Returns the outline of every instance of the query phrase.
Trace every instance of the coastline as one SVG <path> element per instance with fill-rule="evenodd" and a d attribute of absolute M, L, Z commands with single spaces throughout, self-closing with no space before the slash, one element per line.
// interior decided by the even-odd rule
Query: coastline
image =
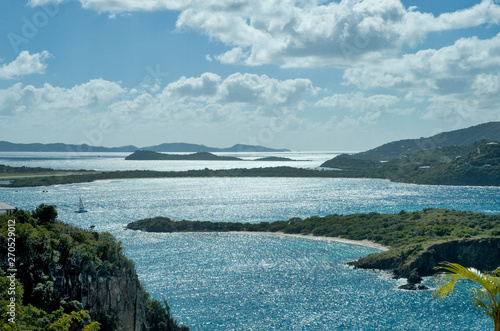
<path fill-rule="evenodd" d="M 415 274 L 421 277 L 435 274 L 435 268 L 441 261 L 460 260 L 456 263 L 469 264 L 474 261 L 473 267 L 485 270 L 495 270 L 498 266 L 498 257 L 496 253 L 500 244 L 500 216 L 445 209 L 426 208 L 420 211 L 407 212 L 403 210 L 395 214 L 381 214 L 373 212 L 367 214 L 329 215 L 323 217 L 315 216 L 305 219 L 296 218 L 283 221 L 252 223 L 224 222 L 174 221 L 166 217 L 149 218 L 129 223 L 126 227 L 132 230 L 144 230 L 151 232 L 205 232 L 236 233 L 258 235 L 286 236 L 307 239 L 329 241 L 372 248 L 378 250 L 349 264 L 357 268 L 389 270 L 397 277 L 410 279 L 417 284 Z M 407 230 L 417 224 L 419 233 Z M 472 221 L 475 225 L 474 229 L 470 227 Z M 477 252 L 488 252 L 483 254 Z"/>
<path fill-rule="evenodd" d="M 434 180 L 417 177 L 387 176 L 378 172 L 371 171 L 367 172 L 322 170 L 282 166 L 258 168 L 239 168 L 212 170 L 207 169 L 176 171 L 130 170 L 119 171 L 65 170 L 59 170 L 36 168 L 29 168 L 16 171 L 15 167 L 4 166 L 0 164 L 0 168 L 5 167 L 9 173 L 0 176 L 3 180 L 11 183 L 1 183 L 0 187 L 26 187 L 58 185 L 129 179 L 133 180 L 144 179 L 175 178 L 277 178 L 340 178 L 384 180 L 396 183 L 401 183 L 421 185 L 472 186 L 482 187 L 489 186 L 500 186 L 500 179 L 494 176 L 490 178 L 488 176 L 496 173 L 491 171 L 486 172 L 490 175 L 476 181 L 463 181 L 462 177 Z M 40 169 L 47 171 L 42 173 Z M 424 174 L 419 171 L 419 175 Z"/>
<path fill-rule="evenodd" d="M 354 240 L 337 237 L 314 236 L 313 234 L 309 234 L 305 235 L 301 234 L 290 234 L 282 232 L 270 232 L 248 231 L 229 231 L 225 233 L 246 234 L 261 234 L 279 236 L 283 236 L 300 238 L 307 239 L 318 240 L 331 241 L 362 246 L 367 247 L 375 248 L 383 251 L 387 251 L 391 248 L 368 240 Z"/>

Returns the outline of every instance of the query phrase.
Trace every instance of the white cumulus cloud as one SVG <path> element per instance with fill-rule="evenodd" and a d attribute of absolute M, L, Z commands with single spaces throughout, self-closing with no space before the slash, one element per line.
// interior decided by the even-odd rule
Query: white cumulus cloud
<path fill-rule="evenodd" d="M 398 97 L 390 95 L 377 94 L 366 97 L 360 91 L 355 93 L 343 94 L 335 94 L 331 96 L 323 98 L 314 104 L 318 107 L 338 108 L 351 110 L 356 112 L 379 111 L 388 109 L 399 101 Z"/>
<path fill-rule="evenodd" d="M 434 49 L 423 50 L 413 54 L 407 54 L 401 57 L 390 58 L 375 64 L 368 64 L 354 68 L 347 69 L 343 75 L 347 83 L 355 85 L 361 88 L 381 87 L 390 88 L 424 88 L 445 93 L 450 84 L 444 83 L 455 83 L 465 88 L 470 86 L 476 75 L 486 73 L 500 73 L 500 33 L 491 39 L 482 40 L 476 37 L 458 39 L 453 45 L 436 50 Z"/>
<path fill-rule="evenodd" d="M 264 75 L 246 74 L 236 73 L 227 77 L 222 83 L 220 87 L 221 91 L 220 102 L 242 102 L 252 104 L 259 104 L 263 106 L 284 105 L 289 105 L 301 99 L 308 93 L 315 93 L 315 89 L 309 79 L 293 79 L 281 81 Z"/>
<path fill-rule="evenodd" d="M 83 109 L 88 110 L 94 108 L 103 107 L 116 100 L 122 94 L 127 92 L 117 83 L 106 81 L 102 79 L 95 79 L 86 83 L 67 88 L 57 87 L 47 83 L 40 87 L 35 87 L 31 85 L 24 85 L 20 83 L 15 84 L 8 88 L 0 91 L 0 114 L 9 115 L 13 113 L 32 115 L 32 114 L 57 111 L 68 111 L 73 114 Z M 58 117 L 62 114 L 58 112 Z"/>
<path fill-rule="evenodd" d="M 404 45 L 414 46 L 426 38 L 429 33 L 475 27 L 484 24 L 500 25 L 500 5 L 491 0 L 484 0 L 474 6 L 454 12 L 444 13 L 436 17 L 432 14 L 418 11 L 416 7 L 405 8 L 400 0 L 343 0 L 336 2 L 284 0 L 110 0 L 78 0 L 84 8 L 113 15 L 126 12 L 172 10 L 180 12 L 176 24 L 179 29 L 192 29 L 226 44 L 231 49 L 215 57 L 224 63 L 240 63 L 250 65 L 275 64 L 287 67 L 296 67 L 349 66 L 359 61 L 371 61 L 399 53 Z M 30 0 L 32 5 L 45 3 L 49 0 Z"/>
<path fill-rule="evenodd" d="M 407 99 L 423 104 L 424 118 L 442 118 L 454 113 L 464 118 L 477 118 L 481 117 L 486 120 L 497 120 L 499 99 L 500 55 L 500 34 L 490 39 L 480 39 L 476 37 L 458 39 L 453 45 L 437 49 L 429 49 L 395 58 L 389 58 L 377 64 L 367 64 L 354 68 L 347 69 L 343 76 L 346 84 L 355 86 L 362 89 L 383 88 L 407 92 Z"/>
<path fill-rule="evenodd" d="M 47 63 L 43 63 L 46 59 L 50 57 L 50 53 L 46 51 L 42 51 L 41 53 L 37 53 L 31 54 L 27 51 L 22 51 L 15 60 L 7 64 L 0 66 L 0 79 L 6 80 L 15 79 L 22 76 L 33 74 L 44 74 L 47 67 Z"/>
<path fill-rule="evenodd" d="M 211 73 L 205 73 L 198 77 L 192 77 L 190 78 L 182 77 L 177 81 L 169 84 L 165 89 L 174 94 L 182 97 L 186 96 L 187 97 L 213 96 L 217 93 L 221 77 L 215 74 Z"/>

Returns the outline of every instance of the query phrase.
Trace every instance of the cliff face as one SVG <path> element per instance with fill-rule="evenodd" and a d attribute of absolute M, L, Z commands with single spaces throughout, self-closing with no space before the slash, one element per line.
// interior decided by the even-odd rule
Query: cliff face
<path fill-rule="evenodd" d="M 23 267 L 20 267 L 17 276 L 25 290 L 25 301 L 43 309 L 48 312 L 56 310 L 64 302 L 79 301 L 84 309 L 88 311 L 92 319 L 100 322 L 103 330 L 136 331 L 147 330 L 146 306 L 147 302 L 147 295 L 139 281 L 134 269 L 121 268 L 121 270 L 104 270 L 100 267 L 91 270 L 90 262 L 85 262 L 79 268 L 71 264 L 39 265 L 35 268 L 30 268 L 29 272 L 24 272 Z M 35 260 L 50 261 L 50 257 L 40 255 L 31 257 Z"/>
<path fill-rule="evenodd" d="M 103 276 L 95 277 L 87 273 L 73 274 L 68 274 L 60 269 L 56 276 L 53 276 L 48 279 L 53 279 L 53 290 L 51 294 L 51 300 L 55 303 L 64 301 L 76 300 L 82 303 L 83 309 L 88 310 L 92 318 L 101 322 L 106 327 L 122 331 L 132 331 L 147 330 L 146 325 L 145 306 L 147 297 L 136 275 L 108 276 Z M 36 277 L 31 278 L 36 281 Z"/>
<path fill-rule="evenodd" d="M 445 261 L 460 264 L 469 267 L 473 267 L 480 270 L 490 271 L 494 270 L 500 266 L 500 238 L 486 238 L 482 239 L 468 239 L 451 241 L 429 246 L 426 250 L 409 263 L 398 268 L 394 271 L 406 278 L 413 270 L 416 270 L 420 276 L 429 276 L 435 273 L 434 268 L 441 262 Z"/>
<path fill-rule="evenodd" d="M 18 211 L 13 215 L 0 215 L 0 249 L 6 252 L 8 247 L 7 218 L 15 220 L 15 229 L 16 241 L 15 278 L 21 288 L 18 292 L 21 297 L 18 301 L 19 319 L 26 323 L 21 329 L 46 329 L 65 313 L 77 312 L 83 309 L 87 311 L 92 321 L 101 323 L 101 330 L 137 331 L 148 330 L 188 330 L 188 327 L 180 327 L 170 315 L 170 311 L 166 302 L 162 305 L 159 301 L 150 299 L 138 279 L 133 262 L 125 257 L 120 243 L 110 234 L 79 229 L 55 220 L 57 213 L 54 207 L 42 205 L 34 212 Z M 0 260 L 0 276 L 4 278 L 11 262 L 4 254 Z M 37 314 L 44 317 L 42 322 L 33 319 Z M 0 301 L 5 300 L 4 293 L 0 293 Z M 0 285 L 5 284 L 3 280 Z"/>
<path fill-rule="evenodd" d="M 35 253 L 28 248 L 29 259 L 24 253 L 20 257 L 27 262 L 19 268 L 17 276 L 25 288 L 24 301 L 41 308 L 48 312 L 58 309 L 63 302 L 79 301 L 84 309 L 88 311 L 92 319 L 100 322 L 103 330 L 138 331 L 147 329 L 146 309 L 147 295 L 139 281 L 132 262 L 121 255 L 110 258 L 114 254 L 109 254 L 118 244 L 113 245 L 108 235 L 88 234 L 102 239 L 108 244 L 100 246 L 108 250 L 108 254 L 101 255 L 99 259 L 88 254 L 92 251 L 98 251 L 102 249 L 84 251 L 80 246 L 73 246 L 68 253 L 71 257 L 63 263 L 61 255 L 65 255 L 64 250 L 51 251 L 50 247 L 45 246 L 45 250 Z M 93 245 L 99 245 L 100 239 Z M 53 240 L 58 236 L 54 236 L 49 241 Z"/>
<path fill-rule="evenodd" d="M 93 314 L 100 319 L 104 318 L 109 312 L 116 312 L 116 320 L 117 330 L 130 331 L 146 330 L 145 306 L 146 296 L 137 278 L 125 277 L 116 277 L 112 278 L 106 277 L 100 277 L 88 283 L 83 285 L 87 285 L 87 296 L 82 296 L 82 304 L 89 309 L 90 314 Z"/>
<path fill-rule="evenodd" d="M 350 263 L 358 268 L 370 269 L 391 270 L 395 277 L 413 278 L 414 279 L 420 276 L 428 276 L 433 275 L 436 271 L 434 268 L 441 262 L 445 261 L 460 264 L 469 267 L 473 267 L 481 270 L 490 271 L 494 270 L 500 266 L 500 238 L 495 237 L 493 238 L 471 239 L 455 240 L 434 244 L 425 249 L 414 257 L 406 260 L 400 256 L 388 255 L 373 255 L 359 259 L 360 260 Z"/>

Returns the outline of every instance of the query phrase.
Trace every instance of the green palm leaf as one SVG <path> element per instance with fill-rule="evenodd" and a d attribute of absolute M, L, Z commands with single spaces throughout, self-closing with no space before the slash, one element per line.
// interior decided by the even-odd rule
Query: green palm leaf
<path fill-rule="evenodd" d="M 500 268 L 491 273 L 484 273 L 474 268 L 468 268 L 456 263 L 445 262 L 436 268 L 445 272 L 438 274 L 435 280 L 436 289 L 431 294 L 441 299 L 451 294 L 457 281 L 462 280 L 468 280 L 477 283 L 481 287 L 472 290 L 472 303 L 479 308 L 484 310 L 486 316 L 492 317 L 495 325 L 495 330 L 500 330 Z"/>

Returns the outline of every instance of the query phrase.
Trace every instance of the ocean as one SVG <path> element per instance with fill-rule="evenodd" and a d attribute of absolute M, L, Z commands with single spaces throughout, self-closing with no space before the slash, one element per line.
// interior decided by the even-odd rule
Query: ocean
<path fill-rule="evenodd" d="M 130 222 L 147 217 L 166 216 L 176 220 L 262 222 L 317 215 L 362 213 L 366 212 L 395 213 L 401 210 L 412 211 L 428 208 L 445 208 L 500 214 L 500 187 L 465 187 L 413 185 L 370 179 L 272 178 L 172 178 L 159 179 L 116 180 L 77 184 L 27 188 L 0 188 L 0 201 L 25 209 L 33 209 L 41 203 L 56 204 L 60 220 L 84 228 L 95 226 L 96 231 L 108 231 L 121 241 L 126 255 L 135 262 L 139 278 L 149 293 L 156 299 L 166 298 L 177 321 L 195 330 L 481 330 L 492 329 L 493 323 L 471 304 L 467 284 L 459 284 L 451 297 L 441 301 L 431 297 L 430 291 L 404 291 L 397 288 L 404 280 L 393 279 L 385 272 L 352 269 L 345 263 L 379 250 L 374 248 L 310 238 L 302 238 L 260 234 L 200 233 L 153 234 L 127 230 L 123 227 Z M 39 166 L 58 164 L 60 169 L 85 169 L 108 170 L 147 167 L 144 163 L 134 165 L 115 155 L 60 157 L 43 153 L 16 155 L 0 154 L 0 164 Z M 302 158 L 302 166 L 314 168 L 335 153 L 296 153 L 295 158 Z M 218 167 L 214 164 L 185 163 L 174 168 Z M 75 214 L 80 195 L 89 213 Z M 175 166 L 153 161 L 149 167 L 162 170 Z M 425 279 L 426 284 L 432 287 L 432 279 Z"/>

